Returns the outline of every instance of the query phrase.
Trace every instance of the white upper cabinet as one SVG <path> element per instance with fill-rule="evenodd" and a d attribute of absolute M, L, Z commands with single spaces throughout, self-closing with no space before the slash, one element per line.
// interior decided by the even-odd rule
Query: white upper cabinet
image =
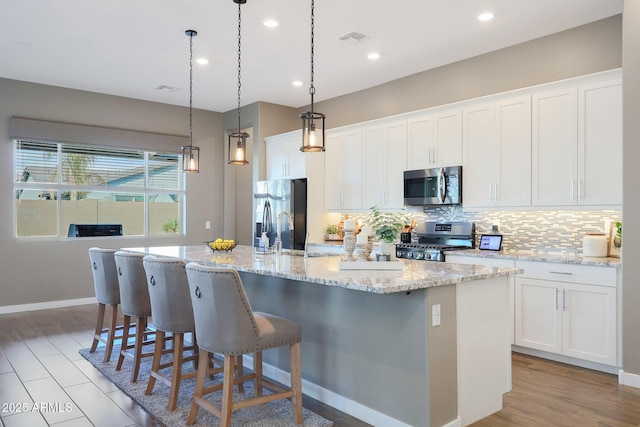
<path fill-rule="evenodd" d="M 578 93 L 578 203 L 586 205 L 622 205 L 622 87 L 620 78 L 587 85 L 579 86 Z"/>
<path fill-rule="evenodd" d="M 531 97 L 526 95 L 482 104 L 465 107 L 463 111 L 463 203 L 464 207 L 521 206 L 529 206 L 531 202 Z"/>
<path fill-rule="evenodd" d="M 330 210 L 346 211 L 362 209 L 362 133 L 360 127 L 348 130 L 338 131 L 327 131 L 325 145 L 325 209 Z"/>
<path fill-rule="evenodd" d="M 451 108 L 445 110 L 422 113 L 410 116 L 407 120 L 407 169 L 411 170 L 462 165 L 462 108 Z"/>
<path fill-rule="evenodd" d="M 570 206 L 574 205 L 597 206 L 613 206 L 622 205 L 622 102 L 621 79 L 609 80 L 533 94 L 533 135 L 532 174 L 533 206 Z"/>
<path fill-rule="evenodd" d="M 539 206 L 558 206 L 575 205 L 577 201 L 578 186 L 577 179 L 577 87 L 569 87 L 564 89 L 542 92 L 533 94 L 532 128 L 532 204 Z"/>
<path fill-rule="evenodd" d="M 363 128 L 362 132 L 364 156 L 363 195 L 363 208 L 367 209 L 375 205 L 383 209 L 398 209 L 404 207 L 403 182 L 403 173 L 406 168 L 407 150 L 407 123 L 404 119 L 394 121 L 379 121 Z"/>
<path fill-rule="evenodd" d="M 298 178 L 305 178 L 307 170 L 306 165 L 307 158 L 304 153 L 300 151 L 302 138 L 301 131 L 297 130 L 292 132 L 287 133 L 265 138 L 266 148 L 266 159 L 267 179 Z"/>

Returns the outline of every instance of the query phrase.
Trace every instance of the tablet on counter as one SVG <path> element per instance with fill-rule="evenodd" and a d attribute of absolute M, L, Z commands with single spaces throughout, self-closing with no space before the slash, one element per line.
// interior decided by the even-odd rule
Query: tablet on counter
<path fill-rule="evenodd" d="M 496 251 L 500 251 L 501 249 L 502 240 L 503 236 L 498 234 L 488 235 L 481 235 L 479 250 L 483 250 Z"/>

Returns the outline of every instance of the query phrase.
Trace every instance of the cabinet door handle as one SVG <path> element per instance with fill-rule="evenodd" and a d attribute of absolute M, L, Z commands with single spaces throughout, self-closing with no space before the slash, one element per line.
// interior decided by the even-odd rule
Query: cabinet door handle
<path fill-rule="evenodd" d="M 583 200 L 584 199 L 583 188 L 583 181 L 581 177 L 579 180 L 578 178 L 578 198 L 579 200 Z"/>
<path fill-rule="evenodd" d="M 344 204 L 344 193 L 342 192 L 340 192 L 339 199 L 339 206 L 343 206 Z"/>
<path fill-rule="evenodd" d="M 571 179 L 571 200 L 575 200 L 575 180 L 573 179 Z"/>
<path fill-rule="evenodd" d="M 566 289 L 563 289 L 563 311 L 566 311 L 567 309 L 566 300 L 566 296 L 567 294 Z"/>
<path fill-rule="evenodd" d="M 494 183 L 494 201 L 498 202 L 497 191 L 497 183 Z"/>
<path fill-rule="evenodd" d="M 436 163 L 437 162 L 437 158 L 436 157 L 437 152 L 435 147 L 432 148 L 433 152 L 433 163 Z"/>
<path fill-rule="evenodd" d="M 558 295 L 560 290 L 561 289 L 557 288 L 555 290 L 555 302 L 556 310 L 560 309 L 559 300 Z"/>
<path fill-rule="evenodd" d="M 573 275 L 573 273 L 569 272 L 552 271 L 549 271 L 550 274 L 554 274 L 567 275 Z"/>
<path fill-rule="evenodd" d="M 489 201 L 493 201 L 493 186 L 491 183 L 489 186 Z"/>

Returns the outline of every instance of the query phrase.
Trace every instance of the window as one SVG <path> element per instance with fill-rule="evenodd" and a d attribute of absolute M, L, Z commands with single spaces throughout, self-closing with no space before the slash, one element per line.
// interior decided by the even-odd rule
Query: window
<path fill-rule="evenodd" d="M 14 180 L 16 237 L 50 236 L 55 237 L 66 237 L 70 224 L 123 224 L 123 234 L 141 236 L 180 232 L 184 229 L 181 221 L 185 197 L 184 183 L 179 154 L 115 148 L 20 140 L 14 140 Z"/>

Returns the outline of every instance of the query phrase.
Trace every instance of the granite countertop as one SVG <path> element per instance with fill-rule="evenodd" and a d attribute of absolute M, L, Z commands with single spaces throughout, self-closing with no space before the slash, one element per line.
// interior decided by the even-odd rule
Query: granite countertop
<path fill-rule="evenodd" d="M 445 254 L 487 258 L 510 259 L 522 261 L 533 261 L 597 266 L 618 268 L 622 267 L 620 258 L 606 257 L 607 258 L 583 257 L 581 254 L 550 250 L 545 252 L 529 250 L 502 250 L 497 252 L 491 251 L 481 251 L 477 249 L 467 249 L 445 252 Z"/>
<path fill-rule="evenodd" d="M 481 266 L 407 260 L 402 260 L 403 270 L 339 270 L 339 262 L 342 256 L 317 253 L 309 253 L 309 257 L 304 257 L 297 251 L 285 251 L 282 256 L 257 254 L 251 246 L 239 246 L 230 252 L 215 252 L 203 245 L 197 246 L 176 246 L 123 248 L 122 250 L 184 259 L 208 265 L 233 268 L 239 271 L 247 272 L 324 285 L 380 294 L 404 292 L 432 287 L 512 275 L 522 273 L 522 269 L 485 267 Z"/>

